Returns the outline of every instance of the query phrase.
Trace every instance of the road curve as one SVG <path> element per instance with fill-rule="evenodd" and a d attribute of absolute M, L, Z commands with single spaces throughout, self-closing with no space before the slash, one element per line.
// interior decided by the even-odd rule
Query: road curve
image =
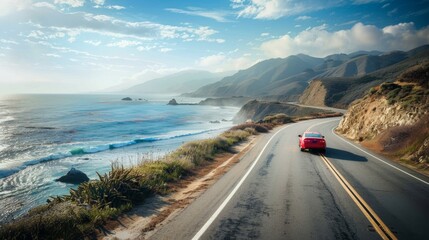
<path fill-rule="evenodd" d="M 376 231 L 368 219 L 342 186 L 319 154 L 299 151 L 297 135 L 308 129 L 319 131 L 325 135 L 328 147 L 326 154 L 327 159 L 359 194 L 398 239 L 429 239 L 429 178 L 414 172 L 366 150 L 362 151 L 357 145 L 336 135 L 332 129 L 338 125 L 340 118 L 316 119 L 287 125 L 269 134 L 263 135 L 261 140 L 233 168 L 174 219 L 160 228 L 150 239 L 381 239 L 380 234 Z"/>

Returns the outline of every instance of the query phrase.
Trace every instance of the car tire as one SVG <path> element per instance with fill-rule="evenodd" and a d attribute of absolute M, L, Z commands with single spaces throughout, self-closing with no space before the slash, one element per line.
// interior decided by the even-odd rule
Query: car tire
<path fill-rule="evenodd" d="M 304 148 L 300 148 L 300 151 L 304 151 L 305 149 Z"/>
<path fill-rule="evenodd" d="M 326 149 L 321 149 L 320 152 L 324 154 L 326 153 Z"/>

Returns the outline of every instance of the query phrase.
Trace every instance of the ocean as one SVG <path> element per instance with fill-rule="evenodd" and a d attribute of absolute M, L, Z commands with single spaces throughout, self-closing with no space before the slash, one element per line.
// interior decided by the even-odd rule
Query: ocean
<path fill-rule="evenodd" d="M 155 159 L 175 149 L 185 142 L 193 140 L 213 137 L 232 126 L 231 118 L 238 112 L 239 108 L 190 105 L 171 106 L 166 104 L 171 96 L 144 95 L 131 97 L 135 99 L 141 98 L 143 100 L 122 101 L 123 95 L 24 95 L 0 96 L 0 223 L 8 221 L 25 213 L 31 208 L 46 202 L 49 196 L 67 194 L 74 185 L 54 181 L 74 167 L 86 173 L 90 179 L 96 179 L 96 172 L 104 173 L 110 170 L 112 163 L 119 163 L 127 166 L 135 164 L 143 159 Z M 199 99 L 176 98 L 179 102 L 198 102 Z M 210 123 L 210 121 L 219 121 L 219 123 Z"/>

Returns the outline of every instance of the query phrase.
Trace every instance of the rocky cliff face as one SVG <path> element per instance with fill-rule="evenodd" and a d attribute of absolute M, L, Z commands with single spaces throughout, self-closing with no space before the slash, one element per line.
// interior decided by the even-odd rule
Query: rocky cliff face
<path fill-rule="evenodd" d="M 300 97 L 299 100 L 300 103 L 305 105 L 316 106 L 325 106 L 325 101 L 327 92 L 326 89 L 323 84 L 322 81 L 318 80 L 313 80 L 307 88 Z"/>
<path fill-rule="evenodd" d="M 353 140 L 364 141 L 364 144 L 368 144 L 382 152 L 397 157 L 425 163 L 429 162 L 428 151 L 426 147 L 429 143 L 429 61 L 407 69 L 404 73 L 397 77 L 395 83 L 387 82 L 370 89 L 367 95 L 361 99 L 353 102 L 337 128 L 338 132 Z"/>
<path fill-rule="evenodd" d="M 407 125 L 411 125 L 417 122 L 423 116 L 428 113 L 428 109 L 426 109 L 415 107 L 406 107 L 400 103 L 389 104 L 389 102 L 387 98 L 383 96 L 368 96 L 363 99 L 357 101 L 350 107 L 336 130 L 343 134 L 347 137 L 354 140 L 371 140 L 383 131 L 392 127 Z"/>

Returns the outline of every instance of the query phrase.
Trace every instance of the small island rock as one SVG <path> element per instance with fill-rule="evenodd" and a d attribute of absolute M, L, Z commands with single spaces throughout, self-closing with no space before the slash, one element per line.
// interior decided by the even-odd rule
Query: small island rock
<path fill-rule="evenodd" d="M 71 169 L 66 175 L 59 178 L 54 181 L 57 181 L 67 183 L 76 184 L 80 184 L 80 183 L 89 181 L 89 179 L 87 175 L 81 171 L 74 168 L 71 168 Z"/>
<path fill-rule="evenodd" d="M 167 105 L 178 105 L 177 101 L 173 98 L 173 99 L 170 100 Z"/>
<path fill-rule="evenodd" d="M 132 98 L 128 97 L 124 97 L 126 98 L 122 98 L 122 101 L 132 101 Z"/>

